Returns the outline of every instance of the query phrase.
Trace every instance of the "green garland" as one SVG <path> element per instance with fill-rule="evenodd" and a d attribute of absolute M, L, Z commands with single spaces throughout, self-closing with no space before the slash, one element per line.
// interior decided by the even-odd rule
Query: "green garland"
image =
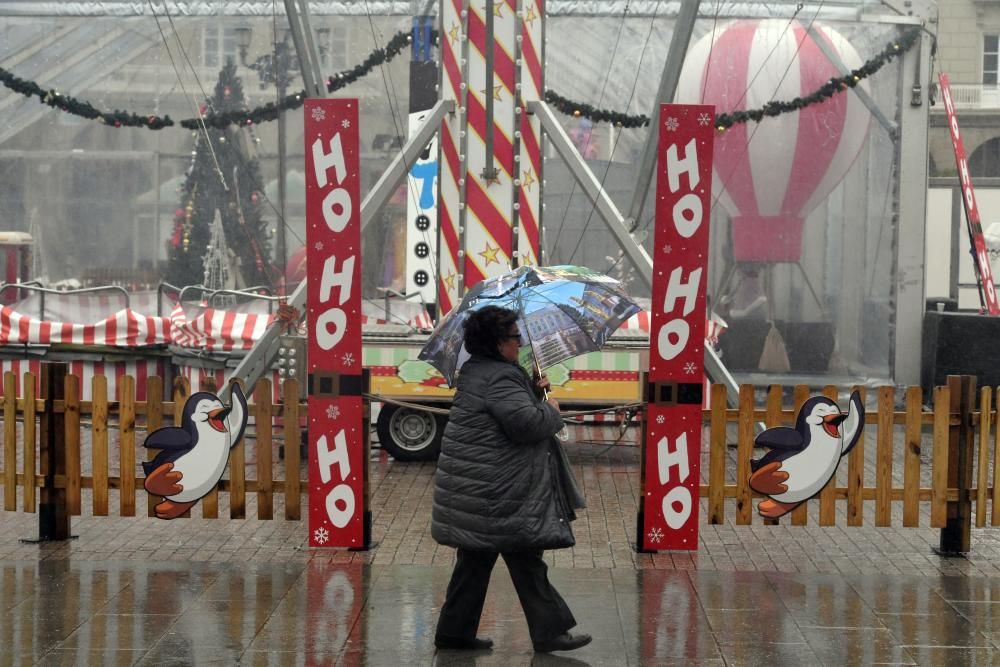
<path fill-rule="evenodd" d="M 140 127 L 157 130 L 177 125 L 188 130 L 198 130 L 203 122 L 207 126 L 220 129 L 233 125 L 250 125 L 277 119 L 280 112 L 297 109 L 303 105 L 306 94 L 304 90 L 287 96 L 278 102 L 271 102 L 251 110 L 208 114 L 198 118 L 186 119 L 176 122 L 167 115 L 142 115 L 120 110 L 109 112 L 100 111 L 89 103 L 61 93 L 53 89 L 44 89 L 34 82 L 22 79 L 0 66 L 0 82 L 9 89 L 27 97 L 38 97 L 42 103 L 65 112 L 115 127 Z M 392 60 L 404 50 L 411 40 L 409 32 L 401 31 L 388 41 L 384 47 L 377 48 L 360 64 L 350 69 L 339 72 L 325 80 L 328 92 L 334 92 L 364 77 L 377 67 Z M 437 32 L 432 30 L 432 37 L 437 40 Z"/>
<path fill-rule="evenodd" d="M 841 77 L 831 78 L 817 90 L 806 96 L 787 101 L 772 101 L 757 109 L 721 113 L 716 116 L 715 125 L 721 132 L 737 124 L 753 121 L 758 122 L 766 116 L 775 116 L 795 111 L 821 102 L 841 92 L 854 87 L 863 79 L 871 76 L 894 58 L 909 50 L 919 39 L 921 29 L 917 28 L 906 33 L 899 39 L 886 45 L 883 50 L 860 67 Z M 619 127 L 633 128 L 647 126 L 650 119 L 644 115 L 631 115 L 597 108 L 584 103 L 578 103 L 563 97 L 551 90 L 546 90 L 545 97 L 547 102 L 562 113 L 576 117 L 584 117 L 596 123 L 609 122 Z"/>
<path fill-rule="evenodd" d="M 717 114 L 715 123 L 720 132 L 738 123 L 758 122 L 766 116 L 777 116 L 816 104 L 857 85 L 861 80 L 872 75 L 893 59 L 909 50 L 919 39 L 921 29 L 915 28 L 889 44 L 877 55 L 846 75 L 833 78 L 811 94 L 788 101 L 772 101 L 757 109 Z M 0 67 L 0 84 L 27 97 L 38 97 L 42 103 L 69 113 L 116 127 L 143 127 L 156 130 L 174 126 L 175 122 L 169 116 L 141 115 L 125 111 L 102 112 L 87 102 L 38 86 L 35 82 L 21 79 L 6 69 Z M 304 90 L 287 96 L 276 103 L 272 102 L 248 111 L 234 111 L 182 120 L 178 123 L 183 129 L 195 130 L 203 124 L 219 129 L 234 125 L 250 125 L 277 119 L 280 112 L 297 109 L 303 105 L 306 94 Z M 382 47 L 376 49 L 360 64 L 329 77 L 326 82 L 327 91 L 334 92 L 364 77 L 376 67 L 391 61 L 405 49 L 411 38 L 408 32 L 400 31 Z M 593 122 L 610 122 L 619 127 L 633 128 L 647 126 L 650 119 L 644 115 L 631 115 L 597 108 L 585 103 L 578 103 L 563 97 L 551 90 L 545 90 L 545 100 L 555 108 L 568 115 L 587 118 Z M 436 42 L 438 34 L 434 29 L 432 36 Z"/>

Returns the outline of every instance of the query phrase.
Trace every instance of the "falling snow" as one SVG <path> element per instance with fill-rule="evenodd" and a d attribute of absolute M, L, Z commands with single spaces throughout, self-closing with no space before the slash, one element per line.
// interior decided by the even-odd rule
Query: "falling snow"
<path fill-rule="evenodd" d="M 659 543 L 663 538 L 663 533 L 661 529 L 657 527 L 653 527 L 648 533 L 648 537 L 651 543 Z"/>
<path fill-rule="evenodd" d="M 314 541 L 319 544 L 324 544 L 328 541 L 329 537 L 329 533 L 326 529 L 321 527 L 314 531 Z"/>
<path fill-rule="evenodd" d="M 328 419 L 334 420 L 339 418 L 340 414 L 340 409 L 336 406 L 329 406 L 326 410 L 326 414 Z"/>
<path fill-rule="evenodd" d="M 698 115 L 697 122 L 702 126 L 706 126 L 712 123 L 712 119 L 710 114 L 704 112 Z"/>
<path fill-rule="evenodd" d="M 312 119 L 317 122 L 325 120 L 326 114 L 324 109 L 318 107 L 312 108 L 311 115 Z"/>
<path fill-rule="evenodd" d="M 684 366 L 684 370 L 686 374 L 690 374 L 691 375 L 695 374 L 696 370 L 696 366 L 694 362 L 687 362 Z"/>
<path fill-rule="evenodd" d="M 671 132 L 676 131 L 679 127 L 679 123 L 677 119 L 673 117 L 668 117 L 664 124 L 666 129 Z"/>

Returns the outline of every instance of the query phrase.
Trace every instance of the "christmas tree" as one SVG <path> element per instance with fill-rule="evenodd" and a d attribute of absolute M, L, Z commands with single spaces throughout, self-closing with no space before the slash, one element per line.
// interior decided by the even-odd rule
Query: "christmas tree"
<path fill-rule="evenodd" d="M 204 260 L 210 244 L 211 227 L 218 211 L 229 247 L 236 257 L 237 283 L 248 285 L 271 285 L 277 275 L 272 264 L 267 222 L 263 218 L 262 184 L 258 161 L 249 153 L 248 128 L 232 126 L 226 129 L 209 128 L 195 133 L 192 162 L 181 190 L 180 206 L 176 209 L 170 246 L 166 280 L 174 285 L 183 286 L 202 283 L 205 272 Z M 222 68 L 213 96 L 206 104 L 205 113 L 222 113 L 246 108 L 241 80 L 237 77 L 235 64 L 231 60 Z"/>

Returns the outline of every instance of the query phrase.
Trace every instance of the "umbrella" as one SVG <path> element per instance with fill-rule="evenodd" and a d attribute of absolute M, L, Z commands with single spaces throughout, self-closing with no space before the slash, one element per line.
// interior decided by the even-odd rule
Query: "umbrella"
<path fill-rule="evenodd" d="M 471 288 L 459 305 L 440 322 L 417 357 L 427 362 L 439 371 L 449 384 L 453 387 L 457 372 L 469 355 L 464 346 L 464 324 L 471 313 L 480 308 L 491 305 L 510 309 L 519 313 L 519 329 L 522 333 L 521 344 L 529 349 L 537 371 L 573 357 L 600 349 L 622 323 L 641 309 L 625 292 L 619 281 L 584 267 L 562 265 L 547 267 L 524 266 L 507 273 L 482 281 Z"/>

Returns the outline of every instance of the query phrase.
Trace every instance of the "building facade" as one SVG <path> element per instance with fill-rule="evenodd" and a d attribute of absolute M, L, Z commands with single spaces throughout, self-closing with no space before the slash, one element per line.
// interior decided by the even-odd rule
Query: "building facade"
<path fill-rule="evenodd" d="M 938 0 L 939 20 L 937 35 L 937 59 L 935 71 L 946 73 L 949 77 L 972 175 L 981 178 L 1000 177 L 1000 3 L 990 0 Z M 955 160 L 943 107 L 938 95 L 931 114 L 930 147 L 930 177 L 936 177 L 956 175 Z"/>

